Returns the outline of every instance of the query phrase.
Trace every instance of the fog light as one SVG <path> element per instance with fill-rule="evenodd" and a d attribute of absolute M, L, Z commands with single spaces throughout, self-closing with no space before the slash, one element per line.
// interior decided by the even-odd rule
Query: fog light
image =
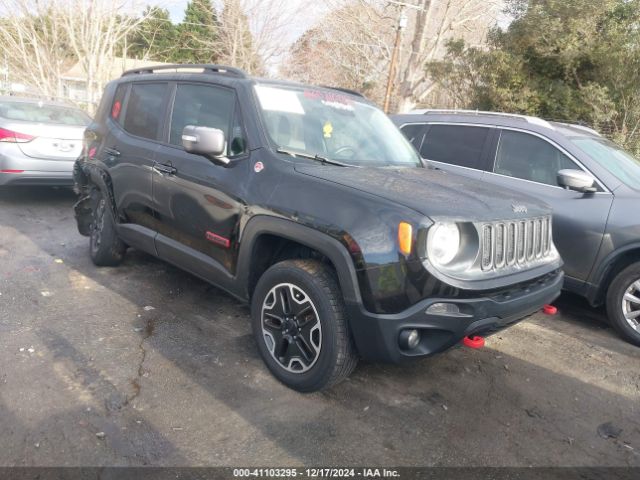
<path fill-rule="evenodd" d="M 406 329 L 401 331 L 399 339 L 401 347 L 409 350 L 413 349 L 417 347 L 420 341 L 420 334 L 418 330 L 414 329 Z"/>
<path fill-rule="evenodd" d="M 426 313 L 432 315 L 443 315 L 456 316 L 461 314 L 460 310 L 458 305 L 450 303 L 435 303 L 427 308 Z"/>

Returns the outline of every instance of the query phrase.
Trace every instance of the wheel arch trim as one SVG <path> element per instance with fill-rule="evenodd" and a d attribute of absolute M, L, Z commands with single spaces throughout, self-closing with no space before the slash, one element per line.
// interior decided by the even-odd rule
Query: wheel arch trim
<path fill-rule="evenodd" d="M 640 240 L 623 246 L 611 252 L 602 260 L 598 264 L 595 269 L 586 294 L 587 298 L 592 305 L 598 305 L 602 303 L 608 287 L 606 280 L 610 278 L 614 265 L 617 265 L 620 259 L 625 255 L 634 254 L 640 259 Z"/>
<path fill-rule="evenodd" d="M 237 275 L 238 285 L 242 289 L 243 297 L 249 299 L 249 285 L 254 249 L 259 238 L 263 235 L 270 235 L 295 242 L 317 251 L 328 258 L 335 268 L 341 290 L 346 303 L 361 303 L 361 295 L 358 286 L 357 276 L 353 261 L 346 247 L 337 239 L 315 229 L 284 218 L 280 218 L 267 215 L 257 215 L 248 221 L 241 234 Z"/>

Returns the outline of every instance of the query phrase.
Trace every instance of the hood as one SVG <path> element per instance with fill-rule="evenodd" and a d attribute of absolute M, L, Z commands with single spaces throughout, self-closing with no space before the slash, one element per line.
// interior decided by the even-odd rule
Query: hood
<path fill-rule="evenodd" d="M 517 219 L 550 214 L 550 208 L 540 201 L 518 192 L 440 170 L 428 168 L 352 168 L 298 164 L 295 169 L 300 173 L 329 181 L 368 193 L 408 207 L 432 219 L 445 218 L 457 221 L 491 221 Z"/>

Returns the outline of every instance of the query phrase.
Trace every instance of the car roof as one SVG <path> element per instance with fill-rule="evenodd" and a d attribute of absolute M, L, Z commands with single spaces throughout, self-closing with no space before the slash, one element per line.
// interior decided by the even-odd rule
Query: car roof
<path fill-rule="evenodd" d="M 255 84 L 263 84 L 277 86 L 301 88 L 312 88 L 336 92 L 355 97 L 362 102 L 373 103 L 363 95 L 356 91 L 344 88 L 319 85 L 310 85 L 292 81 L 251 76 L 242 70 L 234 67 L 214 64 L 174 64 L 170 65 L 149 66 L 125 71 L 120 80 L 125 81 L 147 80 L 161 76 L 165 76 L 170 80 L 198 77 L 198 80 L 206 80 L 208 75 L 215 77 Z"/>
<path fill-rule="evenodd" d="M 558 134 L 565 137 L 601 137 L 596 131 L 588 127 L 576 124 L 544 120 L 538 117 L 500 112 L 488 112 L 468 110 L 430 110 L 417 110 L 404 114 L 395 115 L 391 117 L 399 124 L 417 123 L 426 121 L 461 124 L 493 125 L 501 127 L 508 127 L 522 129 L 546 135 Z"/>

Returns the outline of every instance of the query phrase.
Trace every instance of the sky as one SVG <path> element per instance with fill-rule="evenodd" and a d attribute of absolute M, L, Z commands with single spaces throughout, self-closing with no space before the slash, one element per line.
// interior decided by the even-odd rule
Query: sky
<path fill-rule="evenodd" d="M 189 0 L 159 0 L 154 4 L 158 4 L 167 8 L 170 14 L 171 18 L 174 23 L 178 23 L 183 19 L 184 15 L 184 11 Z M 301 0 L 292 0 L 289 2 L 294 9 L 297 4 L 300 4 Z M 214 0 L 214 6 L 217 2 Z M 154 3 L 152 0 L 150 3 Z"/>
<path fill-rule="evenodd" d="M 189 0 L 160 0 L 154 1 L 152 0 L 148 3 L 155 5 L 159 5 L 167 9 L 170 13 L 171 19 L 174 23 L 179 23 L 184 17 L 184 11 Z M 285 40 L 292 43 L 317 20 L 320 15 L 319 14 L 323 9 L 315 6 L 316 14 L 311 13 L 307 18 L 303 18 L 292 27 L 290 37 Z M 305 0 L 291 0 L 288 3 L 293 10 Z M 214 0 L 213 2 L 215 6 L 218 3 Z"/>
<path fill-rule="evenodd" d="M 184 16 L 184 11 L 186 7 L 187 1 L 185 0 L 177 0 L 173 2 L 167 3 L 167 8 L 171 16 L 172 22 L 176 23 L 180 22 Z"/>

